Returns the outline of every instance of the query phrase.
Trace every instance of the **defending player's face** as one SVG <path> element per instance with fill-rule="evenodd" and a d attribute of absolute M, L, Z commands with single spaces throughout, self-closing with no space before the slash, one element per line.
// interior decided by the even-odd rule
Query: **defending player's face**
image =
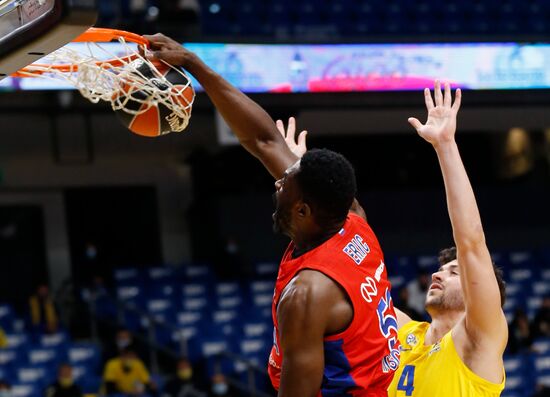
<path fill-rule="evenodd" d="M 465 310 L 460 279 L 459 269 L 457 261 L 454 260 L 440 267 L 438 271 L 432 275 L 432 283 L 428 290 L 426 301 L 426 308 L 430 313 L 430 310 L 445 311 L 449 310 L 458 311 Z"/>
<path fill-rule="evenodd" d="M 276 233 L 288 234 L 291 226 L 292 212 L 291 214 L 292 207 L 296 199 L 296 183 L 294 179 L 295 174 L 299 171 L 300 162 L 298 161 L 287 169 L 284 174 L 283 177 L 275 182 L 275 187 L 276 191 L 273 196 L 274 200 L 275 210 L 273 214 L 273 228 Z"/>

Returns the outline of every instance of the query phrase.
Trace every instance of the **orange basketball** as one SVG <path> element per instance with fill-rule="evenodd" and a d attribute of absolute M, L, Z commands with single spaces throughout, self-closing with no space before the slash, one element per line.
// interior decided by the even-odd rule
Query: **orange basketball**
<path fill-rule="evenodd" d="M 154 86 L 162 91 L 164 95 L 169 95 L 174 103 L 181 104 L 182 109 L 189 108 L 184 112 L 188 117 L 184 118 L 174 112 L 162 103 L 152 104 L 147 100 L 152 97 L 151 89 L 144 88 L 140 89 L 134 85 L 123 86 L 123 91 L 117 95 L 125 97 L 120 99 L 127 100 L 124 108 L 140 113 L 135 115 L 122 110 L 116 110 L 117 115 L 124 125 L 136 134 L 149 137 L 155 137 L 176 131 L 180 131 L 186 124 L 191 112 L 191 105 L 195 94 L 187 76 L 181 74 L 177 71 L 162 63 L 155 63 L 154 66 L 173 86 L 166 84 L 152 69 L 148 63 L 138 59 L 132 64 L 141 75 L 152 82 Z"/>

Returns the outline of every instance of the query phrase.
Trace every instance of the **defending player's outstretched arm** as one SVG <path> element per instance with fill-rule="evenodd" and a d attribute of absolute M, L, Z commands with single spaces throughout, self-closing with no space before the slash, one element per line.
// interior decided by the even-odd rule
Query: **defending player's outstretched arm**
<path fill-rule="evenodd" d="M 185 49 L 177 42 L 161 34 L 149 36 L 144 36 L 149 42 L 154 57 L 184 68 L 198 80 L 222 116 L 239 140 L 243 147 L 260 160 L 275 179 L 280 179 L 287 168 L 294 164 L 298 159 L 287 146 L 270 116 L 257 104 L 211 69 L 193 53 Z"/>
<path fill-rule="evenodd" d="M 437 154 L 445 185 L 448 209 L 453 231 L 454 239 L 457 249 L 457 257 L 466 311 L 464 327 L 471 343 L 485 346 L 487 355 L 493 354 L 500 357 L 507 341 L 507 324 L 501 306 L 500 292 L 487 245 L 474 193 L 463 164 L 455 140 L 456 118 L 461 102 L 461 89 L 456 90 L 456 97 L 453 104 L 450 85 L 445 83 L 445 90 L 443 95 L 440 82 L 435 82 L 435 105 L 429 90 L 425 89 L 425 99 L 428 112 L 428 121 L 424 124 L 413 117 L 408 120 L 421 137 L 432 144 Z"/>

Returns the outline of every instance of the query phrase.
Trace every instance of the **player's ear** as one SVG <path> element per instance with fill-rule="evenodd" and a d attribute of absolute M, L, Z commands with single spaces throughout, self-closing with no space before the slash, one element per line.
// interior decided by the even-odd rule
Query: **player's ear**
<path fill-rule="evenodd" d="M 311 216 L 311 209 L 310 205 L 305 202 L 301 200 L 299 200 L 296 205 L 296 209 L 299 216 L 305 218 Z"/>

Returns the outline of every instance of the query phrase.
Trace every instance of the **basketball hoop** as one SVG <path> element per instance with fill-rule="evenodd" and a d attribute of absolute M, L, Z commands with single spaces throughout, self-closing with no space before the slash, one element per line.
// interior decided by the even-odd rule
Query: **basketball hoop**
<path fill-rule="evenodd" d="M 187 128 L 195 95 L 189 78 L 182 70 L 162 61 L 151 61 L 140 54 L 139 47 L 146 53 L 149 42 L 144 38 L 136 34 L 112 29 L 91 28 L 75 39 L 72 43 L 81 43 L 81 45 L 65 46 L 13 74 L 14 77 L 53 79 L 67 83 L 79 90 L 82 95 L 93 103 L 104 101 L 110 103 L 114 111 L 122 111 L 134 116 L 146 113 L 153 107 L 162 105 L 170 110 L 170 126 L 172 131 L 179 132 Z M 103 44 L 117 40 L 122 45 L 117 47 L 120 53 L 113 53 Z M 165 76 L 172 70 L 178 73 L 177 83 Z"/>

